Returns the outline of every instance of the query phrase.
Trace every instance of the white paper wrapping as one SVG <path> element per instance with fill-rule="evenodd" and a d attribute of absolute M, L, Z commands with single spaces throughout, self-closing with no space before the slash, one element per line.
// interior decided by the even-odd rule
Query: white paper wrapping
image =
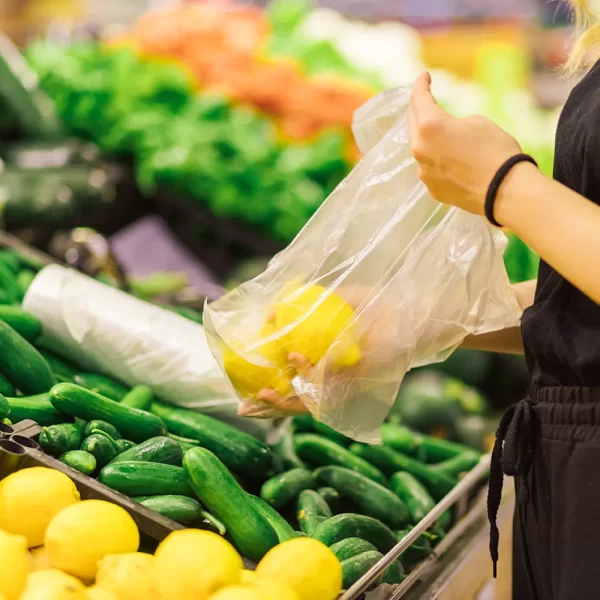
<path fill-rule="evenodd" d="M 36 277 L 23 302 L 24 309 L 39 318 L 43 325 L 45 346 L 70 359 L 84 369 L 104 373 L 132 386 L 142 384 L 150 386 L 157 397 L 173 404 L 197 410 L 234 424 L 242 429 L 263 437 L 272 423 L 242 418 L 237 415 L 238 399 L 223 375 L 208 346 L 202 326 L 171 312 L 143 301 L 72 270 L 56 265 L 46 266 Z"/>

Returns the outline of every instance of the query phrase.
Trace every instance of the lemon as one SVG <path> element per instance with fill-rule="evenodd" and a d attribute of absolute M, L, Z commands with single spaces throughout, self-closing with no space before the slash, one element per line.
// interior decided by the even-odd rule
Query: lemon
<path fill-rule="evenodd" d="M 295 375 L 288 363 L 288 353 L 279 342 L 279 340 L 263 341 L 264 338 L 276 333 L 276 329 L 267 322 L 264 326 L 259 339 L 252 343 L 247 344 L 244 349 L 239 348 L 239 354 L 234 348 L 226 347 L 223 354 L 224 368 L 233 386 L 242 396 L 251 398 L 256 396 L 262 389 L 269 388 L 275 390 L 283 398 L 287 397 L 292 389 L 290 380 Z M 240 356 L 243 354 L 254 354 L 260 356 L 268 366 L 253 363 Z"/>
<path fill-rule="evenodd" d="M 80 496 L 74 484 L 69 477 L 59 471 L 42 467 L 33 467 L 13 473 L 0 482 L 0 529 L 13 533 L 23 535 L 27 538 L 29 548 L 42 545 L 46 528 L 53 517 L 65 507 L 73 504 L 79 501 Z"/>
<path fill-rule="evenodd" d="M 100 587 L 96 586 L 93 586 L 87 589 L 87 596 L 88 600 L 120 600 L 113 593 Z"/>
<path fill-rule="evenodd" d="M 79 580 L 59 570 L 53 569 L 35 571 L 29 575 L 25 589 L 20 600 L 88 600 L 85 587 Z"/>
<path fill-rule="evenodd" d="M 252 585 L 256 582 L 257 576 L 255 572 L 250 570 L 244 569 L 243 568 L 241 575 L 240 583 L 244 585 Z"/>
<path fill-rule="evenodd" d="M 46 531 L 45 546 L 52 565 L 84 580 L 93 580 L 96 574 L 98 562 L 107 555 L 131 552 L 136 552 L 139 546 L 139 532 L 133 519 L 123 508 L 102 500 L 86 500 L 63 509 L 50 523 Z"/>
<path fill-rule="evenodd" d="M 316 540 L 308 538 L 297 538 L 283 543 L 270 550 L 260 562 L 256 571 L 258 577 L 272 578 L 284 582 L 295 591 L 299 600 L 335 600 L 341 591 L 342 585 L 342 571 L 340 562 L 332 551 L 322 543 Z"/>
<path fill-rule="evenodd" d="M 27 547 L 27 541 L 24 536 L 14 535 L 0 530 L 0 595 L 4 595 L 7 600 L 17 600 L 24 589 L 30 568 Z"/>
<path fill-rule="evenodd" d="M 120 600 L 158 600 L 159 596 L 156 587 L 154 572 L 156 560 L 154 556 L 142 553 L 127 553 L 125 554 L 105 556 L 100 563 L 96 577 L 96 584 L 101 588 L 112 592 Z"/>
<path fill-rule="evenodd" d="M 259 576 L 255 576 L 252 584 L 259 589 L 264 596 L 269 600 L 299 600 L 299 598 L 295 591 L 286 583 L 280 580 Z"/>
<path fill-rule="evenodd" d="M 155 554 L 156 560 L 156 579 L 159 592 L 165 600 L 205 600 L 212 593 L 225 586 L 239 583 L 243 566 L 242 559 L 231 544 L 215 533 L 193 529 L 172 532 L 158 547 Z"/>
<path fill-rule="evenodd" d="M 40 547 L 34 548 L 30 551 L 33 561 L 33 565 L 32 570 L 36 571 L 46 569 L 50 569 L 51 565 L 49 557 L 47 552 L 44 546 L 38 546 Z"/>
<path fill-rule="evenodd" d="M 300 353 L 311 363 L 316 365 L 328 352 L 335 342 L 332 352 L 333 366 L 337 368 L 349 367 L 358 363 L 362 357 L 360 348 L 356 342 L 353 324 L 355 313 L 351 306 L 339 296 L 318 285 L 310 285 L 303 289 L 293 291 L 288 288 L 285 296 L 279 299 L 275 307 L 275 326 L 280 332 L 280 341 L 288 353 Z"/>
<path fill-rule="evenodd" d="M 208 600 L 271 600 L 266 596 L 256 587 L 247 585 L 236 585 L 223 588 L 216 593 L 210 596 Z"/>

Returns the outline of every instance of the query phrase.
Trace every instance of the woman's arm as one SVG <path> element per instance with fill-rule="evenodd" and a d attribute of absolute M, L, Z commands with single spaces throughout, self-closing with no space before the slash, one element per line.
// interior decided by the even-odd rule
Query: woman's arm
<path fill-rule="evenodd" d="M 467 349 L 508 354 L 523 354 L 524 350 L 522 336 L 520 327 L 512 328 L 477 336 L 470 336 L 466 338 L 461 347 Z M 537 281 L 532 281 L 524 282 L 513 286 L 518 302 L 523 311 L 533 305 Z"/>

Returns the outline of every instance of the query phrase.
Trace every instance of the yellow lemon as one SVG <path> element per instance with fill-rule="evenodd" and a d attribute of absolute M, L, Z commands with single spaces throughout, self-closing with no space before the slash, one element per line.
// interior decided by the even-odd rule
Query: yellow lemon
<path fill-rule="evenodd" d="M 23 536 L 10 534 L 0 530 L 0 594 L 3 594 L 7 600 L 17 600 L 24 589 L 30 568 L 27 547 L 27 539 Z"/>
<path fill-rule="evenodd" d="M 333 344 L 335 345 L 332 355 L 334 366 L 338 368 L 353 366 L 361 360 L 362 356 L 354 331 L 353 323 L 355 316 L 354 310 L 341 297 L 319 285 L 312 285 L 300 290 L 287 289 L 284 296 L 279 299 L 275 307 L 275 326 L 280 332 L 280 342 L 288 353 L 300 353 L 312 364 L 316 364 L 326 355 Z"/>
<path fill-rule="evenodd" d="M 271 324 L 264 324 L 260 339 L 246 345 L 245 349 L 240 350 L 240 354 L 257 354 L 268 364 L 274 366 L 266 366 L 250 362 L 237 353 L 235 348 L 226 347 L 223 354 L 224 368 L 233 386 L 242 396 L 251 398 L 256 396 L 262 389 L 269 388 L 277 391 L 279 395 L 285 398 L 289 395 L 292 389 L 290 379 L 294 377 L 294 372 L 289 365 L 287 352 L 277 339 L 266 341 L 261 341 L 277 331 Z"/>
<path fill-rule="evenodd" d="M 336 600 L 342 588 L 342 570 L 340 562 L 332 551 L 322 543 L 310 538 L 297 538 L 283 543 L 270 550 L 260 562 L 256 571 L 258 577 L 272 578 L 284 582 L 296 592 L 299 600 Z"/>
<path fill-rule="evenodd" d="M 50 523 L 46 531 L 45 546 L 52 565 L 84 580 L 93 580 L 96 574 L 98 562 L 107 555 L 131 552 L 136 552 L 139 546 L 139 531 L 133 519 L 123 508 L 102 500 L 86 500 L 63 509 Z"/>
<path fill-rule="evenodd" d="M 10 475 L 0 482 L 0 528 L 11 533 L 23 535 L 27 538 L 29 548 L 42 545 L 46 528 L 54 516 L 64 508 L 79 501 L 80 497 L 74 484 L 69 477 L 57 470 L 41 467 L 35 467 L 21 470 Z"/>
<path fill-rule="evenodd" d="M 37 571 L 51 568 L 50 560 L 47 552 L 44 546 L 40 546 L 36 548 L 33 548 L 30 552 L 32 556 L 33 560 L 33 565 L 32 570 Z"/>
<path fill-rule="evenodd" d="M 139 552 L 105 556 L 100 563 L 96 577 L 96 585 L 111 592 L 121 600 L 160 600 L 156 587 L 155 577 L 156 557 Z"/>
<path fill-rule="evenodd" d="M 88 600 L 119 600 L 116 595 L 109 591 L 97 586 L 92 586 L 87 589 L 87 596 Z"/>
<path fill-rule="evenodd" d="M 250 585 L 236 585 L 223 588 L 216 593 L 210 596 L 208 600 L 271 600 L 266 596 L 257 588 Z"/>
<path fill-rule="evenodd" d="M 159 592 L 165 600 L 205 600 L 209 595 L 225 586 L 239 583 L 243 566 L 242 559 L 231 544 L 218 535 L 210 532 L 193 529 L 172 532 L 159 546 L 156 551 L 156 579 Z"/>
<path fill-rule="evenodd" d="M 79 580 L 59 570 L 53 569 L 35 571 L 29 575 L 25 590 L 19 600 L 88 600 L 85 587 Z"/>
<path fill-rule="evenodd" d="M 295 591 L 289 585 L 283 581 L 256 575 L 252 584 L 257 587 L 268 600 L 299 600 L 299 598 Z"/>
<path fill-rule="evenodd" d="M 248 569 L 243 569 L 241 575 L 240 583 L 244 585 L 253 585 L 255 582 L 257 578 L 255 571 L 247 570 Z"/>

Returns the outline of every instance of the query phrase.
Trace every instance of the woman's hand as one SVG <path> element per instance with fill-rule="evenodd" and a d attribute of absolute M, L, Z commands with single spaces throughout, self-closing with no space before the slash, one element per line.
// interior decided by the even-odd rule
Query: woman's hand
<path fill-rule="evenodd" d="M 434 198 L 440 202 L 456 206 L 475 214 L 483 214 L 486 194 L 493 177 L 506 160 L 521 152 L 519 144 L 507 133 L 484 117 L 453 118 L 439 107 L 430 91 L 431 77 L 427 72 L 416 81 L 413 91 L 410 117 L 412 152 L 419 165 L 421 178 Z"/>

